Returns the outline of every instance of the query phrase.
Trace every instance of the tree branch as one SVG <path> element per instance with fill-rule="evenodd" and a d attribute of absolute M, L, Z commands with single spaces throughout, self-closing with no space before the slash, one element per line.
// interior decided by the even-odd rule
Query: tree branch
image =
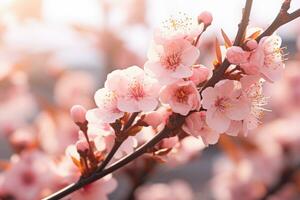
<path fill-rule="evenodd" d="M 95 173 L 90 176 L 85 178 L 81 178 L 77 183 L 70 184 L 70 185 L 55 193 L 43 199 L 44 200 L 56 200 L 60 199 L 93 182 L 115 171 L 129 163 L 137 158 L 147 152 L 147 150 L 154 146 L 155 145 L 160 141 L 165 138 L 169 137 L 170 134 L 175 130 L 182 126 L 185 117 L 177 114 L 174 114 L 169 118 L 175 121 L 171 121 L 171 125 L 165 127 L 161 132 L 157 134 L 149 141 L 143 145 L 139 147 L 136 151 L 131 154 L 124 157 L 106 169 L 102 171 Z M 177 119 L 172 119 L 172 117 Z"/>
<path fill-rule="evenodd" d="M 242 43 L 249 21 L 250 15 L 253 2 L 253 0 L 247 0 L 246 3 L 245 7 L 243 10 L 243 16 L 241 21 L 239 25 L 238 31 L 233 45 L 236 46 L 242 45 L 240 44 Z M 221 65 L 216 69 L 214 70 L 212 78 L 209 80 L 207 82 L 202 88 L 200 91 L 200 93 L 208 87 L 214 86 L 217 82 L 223 79 L 223 75 L 230 65 L 229 61 L 225 58 Z"/>
<path fill-rule="evenodd" d="M 299 17 L 300 17 L 300 9 L 297 10 L 291 13 L 287 13 L 290 8 L 291 0 L 285 0 L 282 5 L 280 10 L 277 16 L 272 23 L 257 39 L 258 43 L 263 37 L 272 35 L 277 29 L 286 24 L 294 20 Z"/>
<path fill-rule="evenodd" d="M 164 138 L 169 137 L 172 132 L 173 131 L 180 128 L 184 121 L 184 116 L 173 113 L 169 120 L 172 121 L 172 116 L 176 118 L 175 122 L 173 121 L 172 126 L 166 126 L 161 132 L 157 134 L 149 141 L 143 145 L 139 147 L 136 151 L 131 154 L 126 156 L 105 169 L 104 170 L 105 166 L 100 170 L 85 178 L 81 178 L 78 182 L 74 183 L 51 195 L 42 200 L 56 200 L 60 199 L 93 182 L 115 171 L 129 163 L 142 155 Z M 283 5 L 279 14 L 274 21 L 266 31 L 260 35 L 257 41 L 259 41 L 262 37 L 270 35 L 281 26 L 299 17 L 300 15 L 300 9 L 290 14 L 287 13 L 291 0 L 286 0 Z M 246 30 L 248 24 L 253 1 L 254 0 L 247 0 L 246 5 L 244 9 L 243 15 L 234 43 L 234 45 L 238 46 L 242 43 Z M 200 91 L 201 95 L 202 91 L 208 87 L 214 86 L 217 82 L 223 79 L 223 75 L 230 65 L 229 61 L 225 58 L 220 67 L 215 70 L 212 77 L 207 82 Z M 286 12 L 285 16 L 282 14 L 284 10 Z M 108 159 L 113 156 L 108 155 Z M 109 164 L 107 162 L 105 165 Z M 284 18 L 286 19 L 279 19 Z"/>
<path fill-rule="evenodd" d="M 127 137 L 124 138 L 121 136 L 122 139 L 120 140 L 117 138 L 116 138 L 113 146 L 110 152 L 109 152 L 107 156 L 101 164 L 96 171 L 97 172 L 99 172 L 103 170 L 111 160 L 119 148 L 122 144 L 127 138 Z M 138 115 L 140 113 L 136 112 L 131 115 L 120 134 L 124 134 L 133 123 L 135 119 Z M 118 138 L 118 135 L 117 136 Z"/>
<path fill-rule="evenodd" d="M 299 164 L 295 166 L 294 167 L 285 169 L 282 174 L 279 181 L 273 186 L 268 189 L 266 193 L 260 200 L 266 200 L 271 196 L 275 194 L 279 191 L 288 183 L 289 183 L 297 171 L 300 170 L 300 164 Z"/>

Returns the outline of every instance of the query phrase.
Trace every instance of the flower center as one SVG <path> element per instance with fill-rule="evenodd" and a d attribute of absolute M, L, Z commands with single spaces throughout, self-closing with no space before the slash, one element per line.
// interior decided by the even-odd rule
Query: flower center
<path fill-rule="evenodd" d="M 182 87 L 176 90 L 178 91 L 175 92 L 175 96 L 178 102 L 182 103 L 186 103 L 188 100 L 189 91 L 188 90 L 186 87 Z"/>
<path fill-rule="evenodd" d="M 30 171 L 26 171 L 22 173 L 21 178 L 22 182 L 26 185 L 31 185 L 35 182 L 35 178 L 34 174 Z"/>
<path fill-rule="evenodd" d="M 129 89 L 129 91 L 130 97 L 136 99 L 134 100 L 139 100 L 143 98 L 145 95 L 145 93 L 144 88 L 142 83 L 137 81 L 134 81 L 133 84 L 132 83 Z"/>
<path fill-rule="evenodd" d="M 227 108 L 229 107 L 229 99 L 224 97 L 218 97 L 216 101 L 215 102 L 215 106 L 219 111 L 224 112 L 226 109 Z"/>
<path fill-rule="evenodd" d="M 166 69 L 170 70 L 175 71 L 179 65 L 181 61 L 181 57 L 179 53 L 173 53 L 163 58 L 162 61 L 163 67 L 164 65 Z"/>

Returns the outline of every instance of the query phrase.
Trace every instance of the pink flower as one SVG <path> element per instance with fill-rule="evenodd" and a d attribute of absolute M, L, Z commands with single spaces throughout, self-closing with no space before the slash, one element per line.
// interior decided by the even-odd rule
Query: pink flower
<path fill-rule="evenodd" d="M 211 25 L 211 24 L 213 20 L 212 14 L 210 12 L 206 11 L 202 12 L 198 17 L 198 23 L 204 23 L 206 27 L 207 26 Z"/>
<path fill-rule="evenodd" d="M 226 56 L 229 62 L 233 64 L 238 64 L 245 63 L 247 62 L 250 55 L 250 52 L 244 51 L 241 47 L 233 46 L 229 48 L 228 47 L 226 54 Z"/>
<path fill-rule="evenodd" d="M 86 109 L 83 106 L 79 105 L 75 105 L 71 108 L 70 113 L 72 118 L 75 123 L 84 123 L 86 121 L 85 117 L 86 113 Z"/>
<path fill-rule="evenodd" d="M 205 120 L 206 118 L 206 113 L 203 111 L 199 112 L 194 112 L 187 117 L 183 126 L 182 127 L 182 128 L 185 132 L 194 136 L 195 137 L 200 138 L 202 139 L 204 144 L 206 145 L 210 144 L 214 144 L 218 141 L 220 133 L 217 132 L 213 130 L 207 125 Z"/>
<path fill-rule="evenodd" d="M 261 78 L 257 76 L 244 76 L 241 80 L 242 88 L 247 97 L 248 101 L 251 106 L 250 108 L 250 112 L 247 116 L 243 121 L 243 130 L 244 134 L 247 134 L 249 130 L 252 130 L 256 128 L 261 122 L 260 120 L 262 116 L 263 111 L 269 111 L 263 107 L 268 103 L 267 99 L 268 98 L 263 95 L 263 82 Z"/>
<path fill-rule="evenodd" d="M 167 40 L 159 44 L 153 44 L 153 47 L 149 49 L 148 56 L 148 60 L 144 65 L 146 72 L 155 77 L 162 83 L 170 83 L 182 78 L 186 78 L 192 76 L 192 71 L 191 66 L 195 63 L 199 56 L 199 50 L 189 42 L 185 39 L 179 38 L 180 39 Z"/>
<path fill-rule="evenodd" d="M 278 80 L 283 72 L 284 68 L 283 58 L 284 56 L 282 52 L 281 46 L 281 42 L 282 42 L 280 37 L 276 35 L 272 35 L 272 36 L 265 37 L 261 39 L 259 43 L 257 48 L 252 52 L 250 57 L 247 63 L 240 63 L 242 64 L 240 66 L 244 69 L 247 74 L 254 75 L 260 75 L 266 80 L 270 82 L 274 82 L 274 81 Z"/>
<path fill-rule="evenodd" d="M 249 114 L 250 110 L 250 105 L 247 100 L 242 93 L 241 87 L 239 81 L 227 80 L 223 80 L 216 84 L 214 88 L 210 87 L 204 90 L 202 94 L 203 99 L 202 100 L 203 108 L 207 109 L 206 117 L 206 121 L 209 127 L 213 129 L 218 132 L 223 133 L 228 129 L 232 120 L 242 120 Z"/>
<path fill-rule="evenodd" d="M 258 44 L 256 40 L 252 39 L 246 42 L 246 47 L 251 51 L 257 48 Z"/>
<path fill-rule="evenodd" d="M 114 92 L 118 95 L 117 104 L 118 109 L 125 112 L 136 112 L 143 111 L 145 112 L 154 110 L 158 104 L 158 91 L 160 86 L 156 80 L 146 75 L 144 71 L 140 68 L 136 66 L 133 66 L 123 70 L 116 70 L 119 72 L 114 72 L 109 75 L 107 80 L 104 86 Z"/>
<path fill-rule="evenodd" d="M 118 97 L 116 93 L 106 88 L 103 88 L 98 90 L 95 94 L 95 101 L 98 108 L 92 109 L 86 112 L 86 119 L 90 122 L 96 122 L 98 121 L 106 123 L 111 123 L 115 121 L 117 119 L 121 118 L 124 114 L 117 106 L 118 101 Z"/>
<path fill-rule="evenodd" d="M 264 57 L 264 62 L 261 68 L 260 67 L 260 71 L 263 76 L 263 78 L 270 82 L 272 82 L 276 81 L 280 78 L 282 74 L 284 69 L 283 56 L 282 50 L 280 46 L 281 46 L 282 41 L 280 37 L 276 35 L 273 35 L 268 37 L 262 38 L 262 39 L 259 44 L 258 49 L 263 49 Z M 260 53 L 259 50 L 258 53 Z"/>
<path fill-rule="evenodd" d="M 85 140 L 78 140 L 75 145 L 78 152 L 81 151 L 79 152 L 84 152 L 88 150 L 89 149 L 89 145 L 87 141 Z"/>
<path fill-rule="evenodd" d="M 158 183 L 149 185 L 145 185 L 138 188 L 135 193 L 137 200 L 190 200 L 194 199 L 194 194 L 192 190 L 189 185 L 185 182 L 180 180 L 175 180 L 170 183 L 166 184 L 162 183 Z"/>
<path fill-rule="evenodd" d="M 205 146 L 201 140 L 192 136 L 189 136 L 182 139 L 179 146 L 176 146 L 176 151 L 173 153 L 168 155 L 168 164 L 170 164 L 172 166 L 180 164 L 183 164 L 189 161 L 196 156 L 198 156 L 205 147 Z"/>
<path fill-rule="evenodd" d="M 181 80 L 179 81 L 174 83 L 166 86 L 161 90 L 160 95 L 160 101 L 165 104 L 169 104 L 172 110 L 176 113 L 178 113 L 182 115 L 187 115 L 190 111 L 199 109 L 200 107 L 200 96 L 198 91 L 195 85 L 192 81 L 185 81 Z"/>
<path fill-rule="evenodd" d="M 166 138 L 161 141 L 161 147 L 164 148 L 172 148 L 176 146 L 179 142 L 179 140 L 177 136 L 172 137 Z"/>
<path fill-rule="evenodd" d="M 167 40 L 172 39 L 177 39 L 179 38 L 184 39 L 192 43 L 195 38 L 204 31 L 204 24 L 198 22 L 197 18 L 189 16 L 189 15 L 183 12 L 179 12 L 174 15 L 171 15 L 170 18 L 166 19 L 163 23 L 160 29 L 156 30 L 154 34 L 154 39 L 155 43 L 160 43 Z"/>
<path fill-rule="evenodd" d="M 70 195 L 70 198 L 73 200 L 80 200 L 84 199 L 93 200 L 100 200 L 98 199 L 104 200 L 108 200 L 108 194 L 112 193 L 117 187 L 117 182 L 111 175 L 107 175 L 99 180 L 86 186 L 79 190 L 78 190 Z"/>
<path fill-rule="evenodd" d="M 20 157 L 16 156 L 12 157 L 12 161 L 11 166 L 8 170 L 4 172 L 4 181 L 1 187 L 1 191 L 11 195 L 16 199 L 29 200 L 36 199 L 40 199 L 44 196 L 42 195 L 43 190 L 49 190 L 54 189 L 54 181 L 55 175 L 53 170 L 54 164 L 46 155 L 39 151 L 28 151 L 23 153 Z"/>
<path fill-rule="evenodd" d="M 207 80 L 208 76 L 209 76 L 210 70 L 206 67 L 202 65 L 195 65 L 192 67 L 192 71 L 193 73 L 191 77 L 189 77 L 189 80 L 193 81 L 195 85 L 200 85 L 198 84 L 202 83 Z"/>
<path fill-rule="evenodd" d="M 91 98 L 93 94 L 93 92 L 95 88 L 95 82 L 92 76 L 88 73 L 82 71 L 78 71 L 72 72 L 68 71 L 63 74 L 59 79 L 56 84 L 54 90 L 54 97 L 56 102 L 61 106 L 65 108 L 69 109 L 72 105 L 77 104 L 83 105 L 84 107 L 89 108 L 90 107 L 92 103 Z"/>

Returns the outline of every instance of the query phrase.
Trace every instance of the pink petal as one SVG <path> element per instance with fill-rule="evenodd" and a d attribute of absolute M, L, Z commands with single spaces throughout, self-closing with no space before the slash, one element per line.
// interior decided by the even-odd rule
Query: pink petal
<path fill-rule="evenodd" d="M 226 132 L 227 135 L 233 136 L 237 136 L 238 134 L 242 129 L 242 121 L 231 121 L 230 127 L 229 128 Z"/>
<path fill-rule="evenodd" d="M 141 111 L 147 112 L 152 111 L 156 108 L 158 104 L 158 100 L 155 98 L 144 98 L 138 102 L 138 106 Z"/>
<path fill-rule="evenodd" d="M 173 77 L 178 79 L 183 78 L 187 78 L 191 76 L 192 76 L 193 73 L 191 67 L 182 65 L 178 66 L 180 67 L 177 67 L 175 71 L 170 74 Z"/>
<path fill-rule="evenodd" d="M 203 108 L 208 109 L 214 104 L 216 97 L 217 99 L 217 94 L 215 89 L 211 87 L 209 87 L 205 89 L 202 93 L 202 104 Z"/>
<path fill-rule="evenodd" d="M 206 114 L 206 122 L 210 128 L 218 132 L 218 133 L 222 133 L 226 132 L 230 125 L 231 120 L 224 115 L 225 114 L 217 110 L 213 109 L 209 109 Z"/>
<path fill-rule="evenodd" d="M 264 66 L 260 68 L 260 72 L 262 73 L 263 77 L 263 78 L 272 83 L 279 80 L 281 77 L 284 71 L 285 65 L 281 62 L 279 63 L 274 64 L 275 66 L 268 67 Z"/>
<path fill-rule="evenodd" d="M 212 131 L 207 131 L 203 132 L 201 137 L 203 141 L 203 142 L 205 145 L 212 144 L 216 144 L 218 142 L 220 135 L 218 132 Z"/>
<path fill-rule="evenodd" d="M 140 111 L 138 105 L 137 101 L 131 99 L 127 99 L 124 98 L 120 99 L 119 99 L 117 106 L 119 107 L 117 108 L 124 112 L 130 112 L 128 113 L 138 112 Z"/>
<path fill-rule="evenodd" d="M 184 65 L 189 67 L 193 65 L 196 62 L 200 55 L 200 51 L 195 47 L 191 45 L 189 47 L 185 49 L 182 53 L 181 60 L 182 58 L 182 64 L 184 64 Z"/>
<path fill-rule="evenodd" d="M 229 119 L 234 120 L 241 120 L 245 119 L 250 112 L 250 104 L 246 99 L 242 99 L 237 101 L 233 101 L 232 100 L 231 105 L 228 106 L 226 110 L 226 117 L 227 115 Z"/>

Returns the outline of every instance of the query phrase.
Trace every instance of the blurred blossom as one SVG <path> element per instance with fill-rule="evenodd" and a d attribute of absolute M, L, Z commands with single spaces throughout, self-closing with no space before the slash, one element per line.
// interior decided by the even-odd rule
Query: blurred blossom
<path fill-rule="evenodd" d="M 194 196 L 194 194 L 192 190 L 188 184 L 184 181 L 180 180 L 175 180 L 169 183 L 163 183 L 147 184 L 140 187 L 139 187 L 135 193 L 136 198 L 139 200 L 193 200 Z"/>
<path fill-rule="evenodd" d="M 38 199 L 42 197 L 49 192 L 48 190 L 55 189 L 53 188 L 54 180 L 54 163 L 50 160 L 48 156 L 43 153 L 39 151 L 29 152 L 24 152 L 19 156 L 15 155 L 12 159 L 12 167 L 3 174 L 3 181 L 0 187 L 1 195 L 6 196 L 12 195 L 18 199 L 30 200 L 34 199 Z"/>
<path fill-rule="evenodd" d="M 81 71 L 76 71 L 78 72 L 67 72 L 62 75 L 57 82 L 54 89 L 54 97 L 58 105 L 59 105 L 66 109 L 70 109 L 72 106 L 77 104 L 82 105 L 87 108 L 91 107 L 92 105 L 91 99 L 93 95 L 93 93 L 95 89 L 95 83 L 93 77 L 89 74 L 85 72 Z"/>
<path fill-rule="evenodd" d="M 44 151 L 51 155 L 58 155 L 64 153 L 66 147 L 71 144 L 75 142 L 78 138 L 78 130 L 73 121 L 69 116 L 69 113 L 61 112 L 62 111 L 57 112 L 53 112 L 44 112 L 39 115 L 36 120 L 38 132 L 38 138 L 42 147 Z"/>

